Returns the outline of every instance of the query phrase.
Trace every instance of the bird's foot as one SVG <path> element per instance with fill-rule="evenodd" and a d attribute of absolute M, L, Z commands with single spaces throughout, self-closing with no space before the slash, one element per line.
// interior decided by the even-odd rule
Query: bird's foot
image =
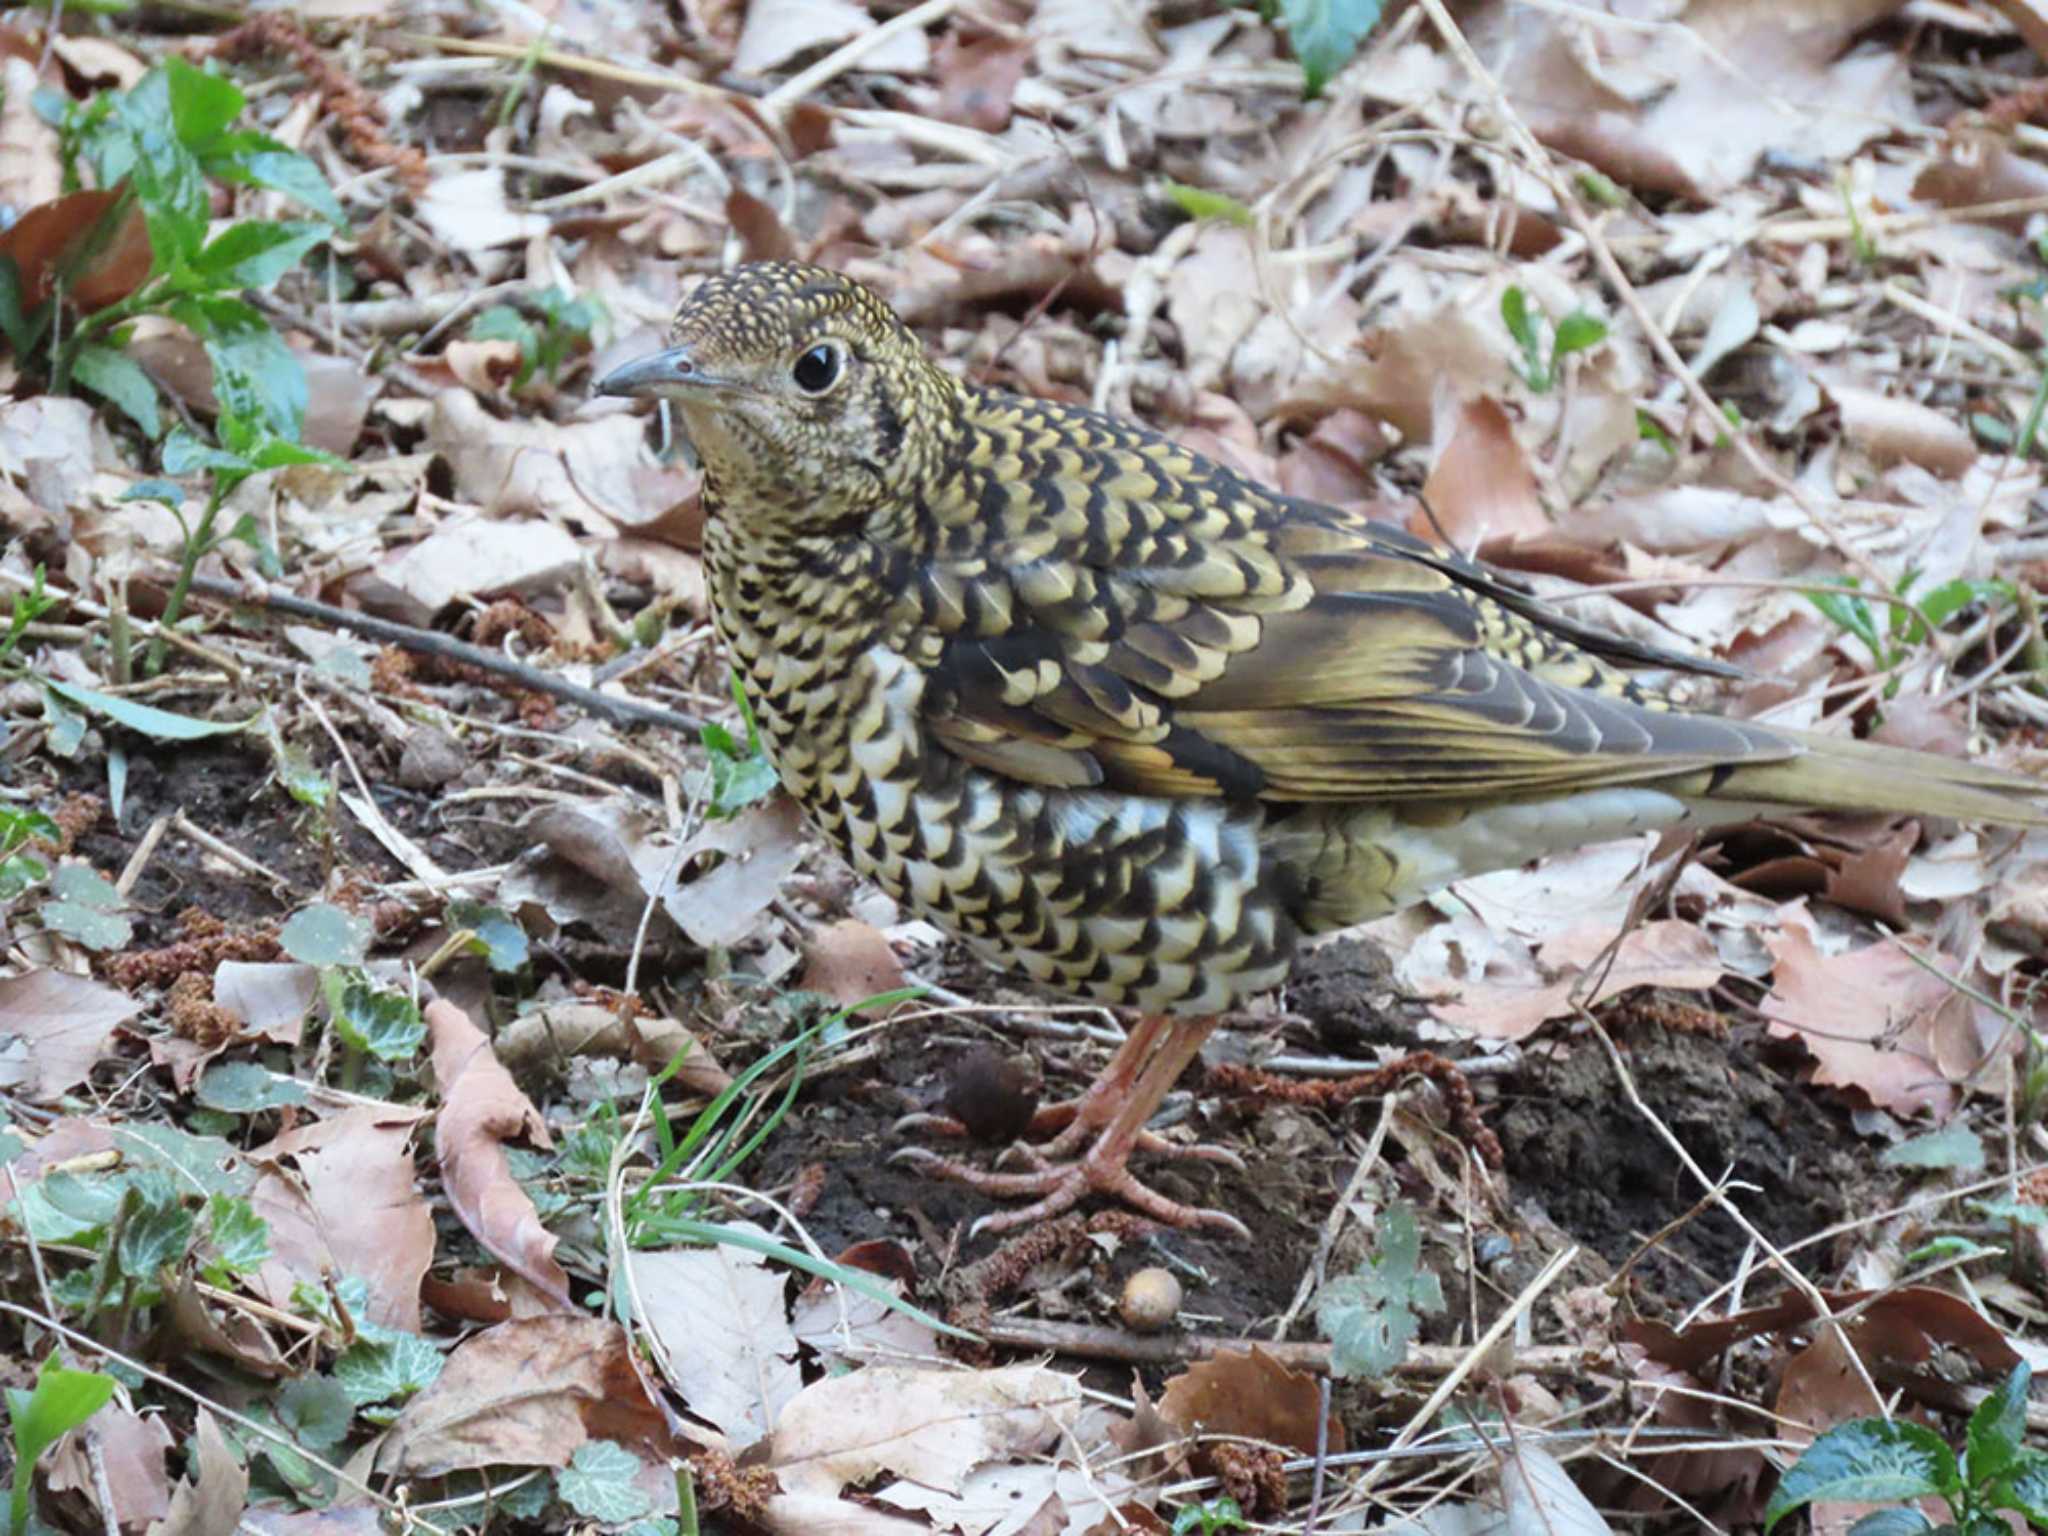
<path fill-rule="evenodd" d="M 964 1185 L 997 1198 L 1035 1198 L 1031 1205 L 983 1216 L 974 1223 L 969 1235 L 1002 1232 L 1066 1213 L 1090 1193 L 1100 1193 L 1167 1227 L 1214 1229 L 1249 1241 L 1250 1231 L 1229 1213 L 1173 1200 L 1140 1181 L 1127 1167 L 1129 1144 L 1118 1149 L 1107 1134 L 1076 1161 L 1055 1163 L 1037 1154 L 1039 1166 L 1028 1172 L 993 1172 L 942 1157 L 924 1148 L 904 1148 L 890 1160 L 914 1165 L 924 1173 Z M 1228 1160 L 1236 1161 L 1234 1154 L 1211 1148 Z"/>
<path fill-rule="evenodd" d="M 1050 1136 L 1044 1141 L 1019 1140 L 1005 1150 L 1003 1157 L 1019 1159 L 1034 1170 L 1042 1170 L 1079 1151 L 1090 1137 L 1106 1128 L 1107 1116 L 1090 1123 L 1076 1113 L 1087 1100 L 1079 1097 L 1042 1108 L 1032 1120 L 1026 1136 Z M 1246 1166 L 1239 1153 L 1216 1144 L 1179 1142 L 1148 1130 L 1137 1133 L 1135 1150 L 1159 1157 L 1217 1163 L 1241 1172 Z M 899 1117 L 891 1129 L 898 1135 L 921 1133 L 952 1139 L 970 1139 L 970 1131 L 959 1119 L 942 1113 L 916 1112 Z"/>

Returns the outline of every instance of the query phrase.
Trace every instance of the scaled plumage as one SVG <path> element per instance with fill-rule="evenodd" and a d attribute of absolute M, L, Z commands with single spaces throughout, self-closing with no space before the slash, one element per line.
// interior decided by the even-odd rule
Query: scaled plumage
<path fill-rule="evenodd" d="M 2031 781 L 1964 763 L 1684 711 L 1621 669 L 1652 657 L 1640 647 L 1564 619 L 1464 558 L 1358 515 L 1275 493 L 1141 425 L 963 383 L 936 366 L 878 296 L 840 274 L 794 263 L 757 263 L 703 281 L 682 304 L 666 350 L 618 370 L 599 388 L 674 400 L 705 464 L 705 563 L 715 621 L 747 686 L 784 784 L 854 867 L 993 962 L 1071 994 L 1157 1013 L 1204 1019 L 1282 981 L 1300 938 L 1393 910 L 1453 880 L 1601 838 L 1683 822 L 1740 820 L 1770 807 L 1910 811 L 2028 825 L 2047 825 Z M 1158 1214 L 1195 1215 L 1133 1188 L 1121 1160 L 1136 1135 L 1131 1100 L 1162 1094 L 1207 1029 L 1150 1027 L 1083 1104 L 1077 1126 L 1123 1137 L 1059 1184 L 1002 1176 L 1057 1208 L 1088 1187 L 1113 1188 Z"/>

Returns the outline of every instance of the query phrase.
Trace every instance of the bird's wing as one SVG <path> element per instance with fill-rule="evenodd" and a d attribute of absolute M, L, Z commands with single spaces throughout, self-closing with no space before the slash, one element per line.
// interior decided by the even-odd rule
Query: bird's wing
<path fill-rule="evenodd" d="M 1005 451 L 969 455 L 957 506 L 918 569 L 928 725 L 938 743 L 965 760 L 1031 783 L 1274 800 L 1483 799 L 1661 779 L 1728 764 L 1794 757 L 1800 749 L 1782 736 L 1741 722 L 1674 711 L 1600 658 L 1670 660 L 1562 619 L 1474 563 L 1362 517 L 1275 496 L 1145 430 L 1033 402 L 1006 402 L 1028 430 L 1000 421 L 990 435 Z"/>

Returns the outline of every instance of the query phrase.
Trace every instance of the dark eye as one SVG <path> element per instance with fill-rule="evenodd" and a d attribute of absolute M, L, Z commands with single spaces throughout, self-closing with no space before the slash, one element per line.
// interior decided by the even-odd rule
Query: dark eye
<path fill-rule="evenodd" d="M 843 358 L 840 348 L 830 343 L 819 343 L 801 354 L 793 365 L 792 376 L 798 387 L 808 394 L 819 395 L 830 389 L 838 381 L 843 365 Z"/>

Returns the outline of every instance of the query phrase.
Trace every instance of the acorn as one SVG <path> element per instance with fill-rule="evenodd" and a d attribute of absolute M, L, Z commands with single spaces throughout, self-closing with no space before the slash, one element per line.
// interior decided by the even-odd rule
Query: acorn
<path fill-rule="evenodd" d="M 1182 1288 L 1176 1277 L 1163 1267 L 1149 1267 L 1133 1272 L 1125 1282 L 1118 1306 L 1119 1315 L 1126 1326 L 1135 1332 L 1148 1333 L 1160 1331 L 1173 1322 L 1182 1302 Z"/>

